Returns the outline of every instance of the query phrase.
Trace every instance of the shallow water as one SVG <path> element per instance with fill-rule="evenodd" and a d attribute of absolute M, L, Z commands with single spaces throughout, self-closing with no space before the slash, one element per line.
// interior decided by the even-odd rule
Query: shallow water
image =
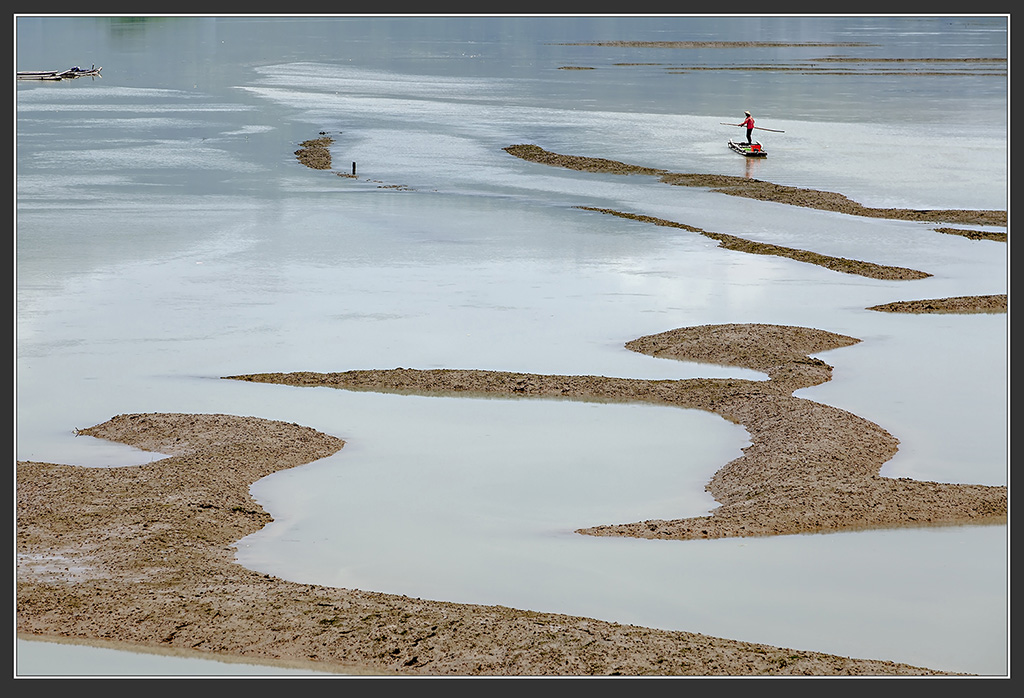
<path fill-rule="evenodd" d="M 838 49 L 665 50 L 560 45 L 599 38 L 861 41 L 877 46 L 843 51 L 930 57 L 1006 55 L 1006 22 L 997 18 L 747 19 L 726 23 L 720 18 L 411 19 L 201 18 L 129 22 L 115 18 L 18 18 L 18 69 L 103 64 L 103 78 L 17 86 L 17 457 L 94 466 L 126 464 L 156 457 L 72 433 L 123 412 L 227 412 L 298 422 L 347 439 L 339 455 L 256 483 L 252 490 L 276 522 L 238 545 L 241 563 L 288 578 L 435 598 L 569 613 L 984 675 L 1007 672 L 1007 528 L 1000 525 L 685 543 L 592 539 L 570 533 L 578 526 L 700 514 L 715 506 L 702 484 L 747 443 L 745 430 L 703 412 L 643 406 L 412 397 L 236 383 L 220 376 L 265 371 L 448 367 L 657 378 L 760 376 L 754 372 L 644 357 L 623 349 L 629 339 L 686 325 L 761 321 L 817 327 L 864 340 L 820 356 L 836 368 L 832 382 L 797 393 L 871 419 L 900 438 L 900 451 L 882 474 L 954 482 L 1007 484 L 1007 316 L 902 316 L 865 310 L 886 301 L 1006 292 L 1007 245 L 939 234 L 929 225 L 855 218 L 667 186 L 651 178 L 572 172 L 516 160 L 501 149 L 516 143 L 686 172 L 719 172 L 844 193 L 867 206 L 1006 209 L 1006 79 L 988 76 L 796 75 L 748 71 L 675 73 L 671 66 L 776 61 L 788 64 Z M 914 283 L 871 280 L 782 259 L 724 251 L 704 236 L 579 210 L 602 205 L 761 241 L 927 271 L 935 276 Z M 767 160 L 747 162 L 723 146 L 744 108 L 785 134 L 764 134 Z M 322 130 L 332 135 L 336 171 L 357 167 L 358 180 L 303 168 L 292 152 Z M 942 144 L 942 153 L 906 146 L 924 135 Z"/>

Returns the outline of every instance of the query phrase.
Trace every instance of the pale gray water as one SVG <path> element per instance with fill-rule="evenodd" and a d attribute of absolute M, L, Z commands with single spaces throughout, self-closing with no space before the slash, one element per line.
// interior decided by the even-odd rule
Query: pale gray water
<path fill-rule="evenodd" d="M 701 543 L 588 539 L 570 532 L 581 525 L 700 514 L 715 506 L 702 484 L 747 443 L 745 431 L 703 412 L 638 406 L 407 397 L 221 382 L 222 375 L 264 371 L 447 367 L 664 378 L 758 374 L 639 356 L 622 348 L 629 339 L 681 326 L 728 322 L 768 322 L 816 327 L 861 338 L 861 344 L 821 355 L 836 368 L 833 382 L 798 393 L 876 421 L 902 441 L 883 475 L 990 484 L 1008 483 L 1008 316 L 900 316 L 864 310 L 885 301 L 1007 292 L 1007 245 L 938 234 L 929 225 L 853 218 L 663 185 L 652 179 L 569 172 L 517 160 L 501 150 L 514 142 L 685 172 L 718 172 L 841 192 L 866 205 L 929 208 L 1007 208 L 1006 78 L 987 76 L 833 76 L 748 72 L 675 74 L 671 65 L 803 60 L 824 54 L 1006 57 L 1005 18 L 583 18 L 423 19 L 199 18 L 129 22 L 113 18 L 18 18 L 18 69 L 103 65 L 103 78 L 17 86 L 17 458 L 96 465 L 127 464 L 154 456 L 72 434 L 124 411 L 186 411 L 255 415 L 309 425 L 348 440 L 337 456 L 257 482 L 252 489 L 276 523 L 239 543 L 240 562 L 293 580 L 573 614 L 987 675 L 1007 673 L 1008 528 L 962 527 Z M 628 210 L 767 242 L 928 271 L 935 276 L 916 282 L 875 281 L 781 259 L 726 252 L 702 236 L 578 210 L 580 204 Z M 878 48 L 677 50 L 559 46 L 555 42 L 609 39 L 859 41 Z M 746 162 L 723 147 L 746 108 L 779 133 L 763 135 L 769 159 Z M 358 164 L 358 181 L 301 167 L 292 151 L 323 130 L 333 134 L 336 169 Z M 85 673 L 119 673 L 119 664 L 95 661 Z M 942 148 L 909 148 L 926 135 Z M 207 673 L 154 666 L 152 673 Z"/>

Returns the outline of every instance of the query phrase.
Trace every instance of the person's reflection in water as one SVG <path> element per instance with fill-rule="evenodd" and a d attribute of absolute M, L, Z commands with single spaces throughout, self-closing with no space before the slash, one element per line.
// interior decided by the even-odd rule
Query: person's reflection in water
<path fill-rule="evenodd" d="M 761 158 L 746 157 L 748 158 L 744 158 L 745 162 L 745 177 L 749 179 L 754 179 L 754 174 L 756 174 L 757 170 L 761 163 Z"/>

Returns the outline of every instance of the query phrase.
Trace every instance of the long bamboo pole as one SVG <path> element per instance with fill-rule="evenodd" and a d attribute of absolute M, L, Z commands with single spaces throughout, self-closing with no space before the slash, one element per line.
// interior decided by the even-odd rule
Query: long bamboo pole
<path fill-rule="evenodd" d="M 757 130 L 762 130 L 779 133 L 785 133 L 785 131 L 754 126 L 753 128 Z M 742 126 L 742 124 L 739 125 L 722 122 L 720 122 L 721 125 L 738 126 Z"/>

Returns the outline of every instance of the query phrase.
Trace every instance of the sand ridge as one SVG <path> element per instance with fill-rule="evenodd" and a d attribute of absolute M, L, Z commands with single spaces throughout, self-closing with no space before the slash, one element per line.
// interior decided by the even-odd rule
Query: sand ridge
<path fill-rule="evenodd" d="M 706 488 L 721 505 L 708 516 L 667 521 L 655 520 L 581 528 L 578 532 L 592 535 L 674 539 L 741 537 L 922 525 L 1006 522 L 1007 487 L 956 485 L 879 477 L 879 470 L 898 450 L 898 440 L 879 426 L 841 409 L 791 396 L 792 391 L 830 381 L 832 367 L 808 354 L 848 346 L 860 340 L 820 330 L 764 324 L 730 324 L 682 328 L 628 342 L 627 349 L 654 356 L 748 368 L 768 374 L 768 381 L 730 379 L 649 380 L 595 376 L 556 376 L 507 372 L 452 369 L 361 370 L 336 373 L 295 372 L 239 375 L 228 378 L 253 382 L 432 395 L 476 395 L 651 403 L 712 411 L 748 430 L 752 442 L 741 457 L 719 469 Z"/>
<path fill-rule="evenodd" d="M 233 560 L 233 543 L 270 522 L 270 517 L 249 495 L 249 485 L 264 474 L 330 456 L 344 445 L 341 440 L 295 424 L 227 415 L 125 414 L 80 432 L 172 455 L 145 465 L 114 468 L 89 468 L 19 461 L 17 471 L 18 560 L 17 627 L 20 637 L 96 641 L 106 645 L 308 667 L 341 674 L 503 676 L 592 675 L 926 675 L 943 673 L 898 663 L 858 659 L 549 613 L 425 600 L 373 592 L 296 583 L 246 569 Z"/>
<path fill-rule="evenodd" d="M 300 584 L 251 571 L 233 561 L 233 544 L 272 520 L 249 493 L 249 485 L 266 474 L 336 454 L 345 442 L 300 425 L 232 415 L 127 414 L 79 433 L 125 443 L 168 456 L 146 465 L 116 468 L 89 468 L 20 461 L 17 469 L 18 631 L 24 635 L 101 641 L 254 661 L 267 660 L 349 674 L 410 675 L 922 675 L 943 673 L 897 663 L 856 659 L 548 613 L 424 600 L 365 591 Z M 644 522 L 579 531 L 587 534 L 674 538 L 757 535 L 857 526 L 1006 521 L 1006 488 L 936 485 L 878 478 L 877 467 L 895 452 L 896 440 L 879 427 L 846 412 L 789 396 L 792 389 L 829 380 L 831 367 L 807 354 L 852 345 L 857 339 L 818 330 L 769 325 L 723 325 L 681 329 L 637 339 L 628 348 L 647 354 L 751 367 L 770 376 L 765 382 L 725 379 L 650 381 L 581 376 L 558 377 L 499 372 L 395 370 L 236 376 L 232 379 L 427 394 L 475 393 L 613 401 L 644 400 L 714 411 L 751 429 L 752 447 L 714 477 L 708 488 L 724 504 L 710 516 L 671 522 Z M 781 491 L 765 492 L 769 479 L 796 468 Z"/>
<path fill-rule="evenodd" d="M 516 144 L 503 148 L 509 154 L 527 161 L 575 170 L 623 175 L 646 175 L 658 177 L 661 182 L 672 185 L 701 187 L 725 194 L 865 217 L 981 225 L 1007 225 L 1007 212 L 996 210 L 931 210 L 866 207 L 839 193 L 782 185 L 756 179 L 720 174 L 674 173 L 664 169 L 631 164 L 599 157 L 560 154 L 548 151 L 534 144 Z"/>

